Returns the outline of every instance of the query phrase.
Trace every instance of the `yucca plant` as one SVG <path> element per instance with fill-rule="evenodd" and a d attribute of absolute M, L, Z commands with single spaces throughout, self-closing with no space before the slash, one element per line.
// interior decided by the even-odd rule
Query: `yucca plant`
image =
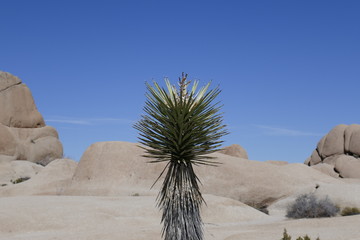
<path fill-rule="evenodd" d="M 165 174 L 163 183 L 157 199 L 159 207 L 162 211 L 162 220 L 163 225 L 162 236 L 165 240 L 203 240 L 203 225 L 200 213 L 201 206 L 204 201 L 199 188 L 199 180 L 192 165 L 215 165 L 214 159 L 209 154 L 218 150 L 222 142 L 220 138 L 227 134 L 220 111 L 221 107 L 218 102 L 212 103 L 220 92 L 219 87 L 209 91 L 210 82 L 197 91 L 198 81 L 193 82 L 191 90 L 187 90 L 191 82 L 187 80 L 187 74 L 183 73 L 179 80 L 178 88 L 165 79 L 167 90 L 161 87 L 155 81 L 153 86 L 146 83 L 148 92 L 146 94 L 147 99 L 142 117 L 133 127 L 139 131 L 139 140 L 146 152 L 145 157 L 153 158 L 152 163 L 167 162 L 166 166 L 154 184 Z"/>

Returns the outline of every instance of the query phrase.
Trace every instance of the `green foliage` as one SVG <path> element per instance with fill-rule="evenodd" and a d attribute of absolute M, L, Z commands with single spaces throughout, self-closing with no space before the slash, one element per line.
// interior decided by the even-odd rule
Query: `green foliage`
<path fill-rule="evenodd" d="M 289 235 L 288 234 L 286 229 L 284 229 L 283 236 L 283 238 L 279 240 L 291 240 L 291 236 Z"/>
<path fill-rule="evenodd" d="M 294 203 L 289 206 L 287 210 L 287 214 L 286 217 L 291 218 L 299 219 L 300 218 L 313 218 L 330 217 L 334 216 L 339 212 L 339 208 L 327 198 L 323 199 L 317 199 L 314 194 L 304 194 L 297 197 Z"/>
<path fill-rule="evenodd" d="M 284 229 L 283 236 L 284 237 L 279 240 L 291 240 L 291 236 L 288 234 L 286 229 Z M 299 237 L 295 240 L 311 240 L 311 238 L 307 235 L 303 236 L 305 237 Z M 319 236 L 317 239 L 316 237 L 316 240 L 320 240 Z"/>
<path fill-rule="evenodd" d="M 354 207 L 346 207 L 342 210 L 341 215 L 343 216 L 347 216 L 356 215 L 360 214 L 360 210 L 358 208 Z"/>
<path fill-rule="evenodd" d="M 30 179 L 30 177 L 21 177 L 14 180 L 11 180 L 11 183 L 16 184 L 26 181 Z"/>
<path fill-rule="evenodd" d="M 213 165 L 217 164 L 207 155 L 218 150 L 222 143 L 219 139 L 227 133 L 222 122 L 221 106 L 213 102 L 220 92 L 218 88 L 208 91 L 209 84 L 197 91 L 198 82 L 194 82 L 191 91 L 187 89 L 190 83 L 187 79 L 187 74 L 182 74 L 177 88 L 166 79 L 167 91 L 154 82 L 154 86 L 147 84 L 147 99 L 144 109 L 145 113 L 140 121 L 133 126 L 139 131 L 139 140 L 146 153 L 145 157 L 153 158 L 152 163 L 163 162 L 168 162 L 154 185 L 164 173 L 165 177 L 158 198 L 158 207 L 162 210 L 163 236 L 167 240 L 203 240 L 202 224 L 200 209 L 203 199 L 199 187 L 198 180 L 192 165 Z"/>
<path fill-rule="evenodd" d="M 309 236 L 308 238 L 308 235 L 303 236 L 305 237 L 299 237 L 295 240 L 311 240 Z"/>

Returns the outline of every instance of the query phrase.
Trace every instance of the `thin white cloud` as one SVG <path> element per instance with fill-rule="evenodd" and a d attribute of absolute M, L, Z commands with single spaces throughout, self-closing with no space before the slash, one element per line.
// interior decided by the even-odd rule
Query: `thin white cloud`
<path fill-rule="evenodd" d="M 87 121 L 82 120 L 68 119 L 45 119 L 46 122 L 61 123 L 67 124 L 84 125 L 91 125 L 91 123 Z"/>
<path fill-rule="evenodd" d="M 90 119 L 90 121 L 95 122 L 111 122 L 123 124 L 127 124 L 134 123 L 135 121 L 123 118 L 94 118 Z"/>
<path fill-rule="evenodd" d="M 116 124 L 130 124 L 135 122 L 133 121 L 128 119 L 120 118 L 81 118 L 61 117 L 53 117 L 48 119 L 46 117 L 45 120 L 46 122 L 53 123 L 71 124 L 74 125 L 96 125 L 109 123 Z"/>
<path fill-rule="evenodd" d="M 263 133 L 267 135 L 280 136 L 291 136 L 295 137 L 300 136 L 321 136 L 324 134 L 315 133 L 311 132 L 307 132 L 296 130 L 284 128 L 276 127 L 261 125 L 253 125 L 256 126 L 258 128 L 262 129 L 265 131 Z"/>

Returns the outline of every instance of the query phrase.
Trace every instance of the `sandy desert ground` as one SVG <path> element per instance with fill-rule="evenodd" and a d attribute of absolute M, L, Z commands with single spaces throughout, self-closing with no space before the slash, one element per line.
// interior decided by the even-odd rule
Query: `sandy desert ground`
<path fill-rule="evenodd" d="M 22 196 L 18 197 L 0 197 L 0 240 L 48 240 L 52 239 L 83 240 L 96 240 L 100 239 L 109 240 L 138 240 L 142 239 L 153 240 L 161 239 L 160 213 L 155 207 L 155 196 L 104 197 L 88 196 Z M 284 227 L 294 238 L 305 233 L 314 238 L 319 237 L 323 240 L 360 240 L 360 216 L 339 217 L 318 219 L 289 220 L 279 217 L 271 217 L 234 200 L 217 197 L 210 195 L 205 195 L 208 205 L 203 207 L 203 214 L 205 239 L 222 240 L 262 240 L 281 239 Z"/>

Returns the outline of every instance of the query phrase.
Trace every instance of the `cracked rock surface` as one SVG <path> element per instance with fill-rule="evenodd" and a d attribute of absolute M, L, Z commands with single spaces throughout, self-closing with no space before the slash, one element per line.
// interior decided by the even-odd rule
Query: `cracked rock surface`
<path fill-rule="evenodd" d="M 24 84 L 23 84 L 19 78 L 8 73 L 0 71 L 0 123 L 4 125 L 9 127 L 24 128 L 31 128 L 44 127 L 45 125 L 44 119 L 37 109 L 31 93 L 28 87 Z"/>
<path fill-rule="evenodd" d="M 56 129 L 46 125 L 42 116 L 36 106 L 30 90 L 18 77 L 6 72 L 0 71 L 0 165 L 19 160 L 26 161 L 46 165 L 57 158 L 61 158 L 63 154 L 63 148 L 58 136 Z"/>
<path fill-rule="evenodd" d="M 304 163 L 321 171 L 326 174 L 343 178 L 360 178 L 360 124 L 355 124 L 349 125 L 341 124 L 336 126 L 326 135 L 320 140 L 312 154 Z"/>

